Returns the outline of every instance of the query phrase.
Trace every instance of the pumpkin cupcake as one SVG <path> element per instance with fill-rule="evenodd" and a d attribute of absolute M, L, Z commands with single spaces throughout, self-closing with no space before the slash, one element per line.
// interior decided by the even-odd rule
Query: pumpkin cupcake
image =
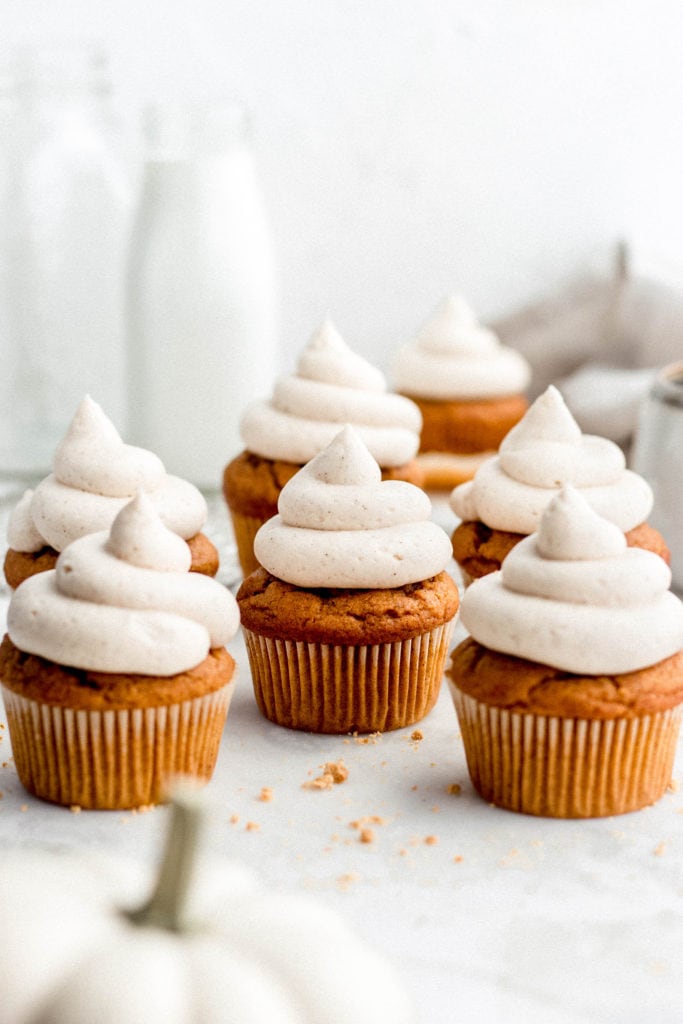
<path fill-rule="evenodd" d="M 460 567 L 465 583 L 497 570 L 514 546 L 537 529 L 544 510 L 565 482 L 573 483 L 596 511 L 619 527 L 625 533 L 628 545 L 650 550 L 669 561 L 669 552 L 664 538 L 646 522 L 653 505 L 652 489 L 643 478 L 627 469 L 623 452 L 610 440 L 592 435 L 583 435 L 556 387 L 550 386 L 533 404 L 523 418 L 502 441 L 498 455 L 485 463 L 477 472 L 474 479 L 455 488 L 450 498 L 451 507 L 461 520 L 452 537 L 454 558 Z"/>
<path fill-rule="evenodd" d="M 230 462 L 224 471 L 223 490 L 231 514 L 240 562 L 245 576 L 259 566 L 253 548 L 254 537 L 262 524 L 276 515 L 280 491 L 299 469 L 327 446 L 347 422 L 354 426 L 380 466 L 385 479 L 405 480 L 420 485 L 423 476 L 414 458 L 418 448 L 421 417 L 416 404 L 403 397 L 387 393 L 385 378 L 382 373 L 348 347 L 330 321 L 326 320 L 299 355 L 295 374 L 279 378 L 270 400 L 253 403 L 243 414 L 240 427 L 246 450 Z"/>
<path fill-rule="evenodd" d="M 449 489 L 473 476 L 479 466 L 496 452 L 502 439 L 523 415 L 528 406 L 525 392 L 530 380 L 530 366 L 520 354 L 502 345 L 492 331 L 479 324 L 473 311 L 460 296 L 451 295 L 440 305 L 413 342 L 400 349 L 394 362 L 393 379 L 397 391 L 413 400 L 419 407 L 423 420 L 418 461 L 425 474 L 424 485 L 430 489 Z"/>
<path fill-rule="evenodd" d="M 233 596 L 212 578 L 188 572 L 191 556 L 187 543 L 164 526 L 150 498 L 141 492 L 119 512 L 110 530 L 91 534 L 73 542 L 59 555 L 55 568 L 28 578 L 13 593 L 8 612 L 8 633 L 0 647 L 0 676 L 16 768 L 23 785 L 37 796 L 56 803 L 87 808 L 119 809 L 160 802 L 170 776 L 183 773 L 205 781 L 211 776 L 233 689 L 234 661 L 223 645 L 237 632 L 239 617 Z"/>
<path fill-rule="evenodd" d="M 472 782 L 484 799 L 501 807 L 532 814 L 566 818 L 604 816 L 635 810 L 660 799 L 670 781 L 683 704 L 683 605 L 669 590 L 671 575 L 666 563 L 655 553 L 628 546 L 622 531 L 592 510 L 578 490 L 568 484 L 551 502 L 542 516 L 538 532 L 520 542 L 503 562 L 502 570 L 473 582 L 463 598 L 462 621 L 472 635 L 454 650 L 448 672 Z"/>
<path fill-rule="evenodd" d="M 254 547 L 262 567 L 245 580 L 237 594 L 258 705 L 265 717 L 283 726 L 320 733 L 374 732 L 400 728 L 421 719 L 431 709 L 438 696 L 448 644 L 459 603 L 457 588 L 444 569 L 450 558 L 450 545 L 444 531 L 430 520 L 431 505 L 424 491 L 404 481 L 382 481 L 380 468 L 354 430 L 347 426 L 332 443 L 284 486 L 279 499 L 279 514 L 260 527 Z"/>
<path fill-rule="evenodd" d="M 81 404 L 55 454 L 53 472 L 33 489 L 26 492 L 11 515 L 8 530 L 9 549 L 5 556 L 4 569 L 7 582 L 13 589 L 31 575 L 54 568 L 59 553 L 75 539 L 109 528 L 117 514 L 141 488 L 147 493 L 167 526 L 186 541 L 191 551 L 191 571 L 213 576 L 219 568 L 218 551 L 201 530 L 207 518 L 207 507 L 203 496 L 192 484 L 167 474 L 161 461 L 153 453 L 124 443 L 113 425 L 96 402 L 86 396 Z"/>

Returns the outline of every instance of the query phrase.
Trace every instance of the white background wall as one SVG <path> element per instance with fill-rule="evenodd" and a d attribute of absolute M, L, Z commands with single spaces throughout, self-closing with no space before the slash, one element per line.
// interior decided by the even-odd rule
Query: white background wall
<path fill-rule="evenodd" d="M 447 289 L 461 289 L 487 319 L 505 313 L 568 278 L 622 235 L 638 239 L 678 265 L 682 210 L 683 6 L 676 0 L 310 0 L 144 0 L 58 0 L 4 0 L 0 59 L 38 27 L 41 35 L 97 35 L 111 47 L 118 90 L 129 111 L 151 96 L 236 94 L 252 111 L 255 144 L 279 253 L 283 288 L 283 345 L 287 355 L 295 353 L 327 310 L 350 342 L 385 365 L 392 348 L 410 334 Z"/>

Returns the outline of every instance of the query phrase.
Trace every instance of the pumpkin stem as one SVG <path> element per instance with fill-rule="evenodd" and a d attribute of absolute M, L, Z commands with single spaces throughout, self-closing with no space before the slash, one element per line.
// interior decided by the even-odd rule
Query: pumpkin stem
<path fill-rule="evenodd" d="M 171 799 L 171 814 L 169 826 L 155 885 L 150 898 L 139 908 L 124 912 L 129 921 L 140 926 L 155 927 L 174 932 L 184 931 L 184 909 L 195 863 L 199 837 L 204 816 L 204 805 L 199 796 L 199 790 L 186 779 L 175 783 Z"/>

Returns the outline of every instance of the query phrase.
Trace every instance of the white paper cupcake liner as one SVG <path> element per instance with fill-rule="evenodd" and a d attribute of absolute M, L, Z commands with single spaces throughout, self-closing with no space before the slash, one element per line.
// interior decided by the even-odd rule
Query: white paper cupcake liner
<path fill-rule="evenodd" d="M 476 789 L 485 800 L 503 808 L 535 815 L 569 818 L 597 817 L 623 813 L 649 805 L 661 797 L 670 783 L 683 705 L 649 716 L 601 720 L 574 719 L 513 712 L 485 704 L 465 694 L 449 682 L 460 725 L 470 777 Z"/>
<path fill-rule="evenodd" d="M 269 638 L 244 630 L 257 703 L 264 716 L 274 722 L 291 728 L 320 733 L 377 732 L 404 727 L 423 718 L 433 706 L 438 696 L 453 625 L 452 620 L 420 636 L 391 643 L 359 646 L 319 644 Z"/>
<path fill-rule="evenodd" d="M 43 704 L 3 687 L 3 696 L 17 773 L 25 788 L 40 798 L 67 806 L 104 809 L 122 809 L 157 803 L 163 800 L 169 778 L 178 774 L 191 776 L 201 781 L 209 781 L 215 765 L 222 732 L 234 688 L 232 681 L 216 691 L 172 705 L 118 710 L 86 710 Z"/>

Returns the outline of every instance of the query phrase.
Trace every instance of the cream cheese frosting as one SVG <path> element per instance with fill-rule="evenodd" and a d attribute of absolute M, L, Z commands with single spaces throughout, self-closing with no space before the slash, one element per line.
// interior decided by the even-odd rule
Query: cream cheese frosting
<path fill-rule="evenodd" d="M 472 309 L 461 296 L 452 294 L 443 301 L 423 327 L 415 340 L 399 349 L 394 361 L 393 382 L 399 392 L 430 400 L 470 400 L 505 397 L 523 392 L 528 385 L 531 376 L 529 364 L 519 353 L 501 344 L 497 336 L 479 323 Z"/>
<path fill-rule="evenodd" d="M 245 410 L 240 423 L 241 434 L 247 450 L 265 458 L 304 464 L 329 445 L 345 423 L 353 424 L 374 457 L 382 467 L 400 466 L 411 460 L 418 450 L 421 425 L 421 413 L 415 404 L 405 397 L 388 393 L 384 375 L 359 355 L 352 351 L 328 318 L 313 336 L 298 358 L 296 373 L 278 378 L 271 399 L 254 403 Z"/>
<path fill-rule="evenodd" d="M 149 496 L 141 491 L 121 509 L 109 530 L 91 534 L 74 541 L 59 556 L 55 569 L 29 577 L 13 594 L 8 611 L 8 634 L 15 645 L 21 650 L 67 666 L 93 671 L 169 676 L 188 670 L 201 663 L 211 648 L 224 646 L 235 634 L 239 625 L 239 612 L 233 595 L 210 577 L 188 572 L 191 558 L 187 544 L 164 525 Z"/>
<path fill-rule="evenodd" d="M 96 402 L 87 396 L 81 404 L 55 454 L 53 472 L 22 498 L 10 521 L 7 537 L 11 548 L 26 552 L 36 551 L 46 545 L 60 551 L 77 538 L 109 528 L 121 508 L 142 488 L 149 496 L 167 526 L 186 540 L 200 532 L 207 518 L 207 505 L 201 493 L 191 484 L 167 473 L 160 459 L 151 452 L 124 443 L 113 425 Z"/>
<path fill-rule="evenodd" d="M 463 623 L 476 641 L 491 649 L 578 674 L 594 675 L 627 673 L 651 666 L 677 653 L 683 646 L 683 603 L 670 591 L 671 573 L 665 562 L 653 552 L 628 547 L 623 532 L 592 509 L 578 489 L 567 483 L 551 501 L 541 519 L 538 532 L 522 540 L 505 559 L 501 570 L 473 582 L 465 593 L 461 613 Z"/>
<path fill-rule="evenodd" d="M 617 445 L 608 439 L 583 434 L 565 404 L 560 393 L 552 384 L 532 405 L 524 416 L 507 434 L 500 446 L 499 453 L 480 467 L 473 480 L 455 487 L 450 499 L 451 507 L 461 520 L 481 520 L 490 528 L 530 535 L 536 529 L 546 507 L 563 483 L 571 483 L 578 488 L 594 510 L 626 532 L 646 521 L 653 504 L 652 490 L 643 478 L 626 468 L 624 455 Z"/>
<path fill-rule="evenodd" d="M 380 468 L 357 432 L 347 425 L 329 445 L 290 480 L 280 494 L 278 515 L 265 523 L 257 533 L 254 548 L 257 559 L 272 575 L 300 587 L 366 588 L 377 589 L 398 587 L 430 578 L 442 571 L 449 562 L 452 553 L 447 533 L 430 520 L 431 504 L 426 494 L 414 485 L 401 481 L 382 481 Z"/>

